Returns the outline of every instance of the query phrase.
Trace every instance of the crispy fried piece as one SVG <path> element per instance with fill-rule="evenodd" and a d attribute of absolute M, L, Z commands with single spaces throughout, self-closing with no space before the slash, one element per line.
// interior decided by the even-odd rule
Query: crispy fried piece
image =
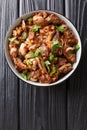
<path fill-rule="evenodd" d="M 64 35 L 66 39 L 68 39 L 73 38 L 74 34 L 73 34 L 72 30 L 68 29 L 65 31 L 64 30 Z"/>
<path fill-rule="evenodd" d="M 28 66 L 23 63 L 19 58 L 13 58 L 14 64 L 15 64 L 15 68 L 20 71 L 25 70 L 29 69 L 28 68 Z"/>
<path fill-rule="evenodd" d="M 58 67 L 59 67 L 66 64 L 67 60 L 66 58 L 58 58 Z"/>
<path fill-rule="evenodd" d="M 39 15 L 43 16 L 43 18 L 45 18 L 49 15 L 44 11 L 41 11 Z"/>
<path fill-rule="evenodd" d="M 45 20 L 41 15 L 40 17 L 37 13 L 37 15 L 33 16 L 33 23 L 36 24 L 40 25 L 44 25 L 45 21 Z"/>
<path fill-rule="evenodd" d="M 69 63 L 66 64 L 60 67 L 59 67 L 58 71 L 59 69 L 59 73 L 64 73 L 65 74 L 72 70 L 73 68 L 71 64 Z"/>
<path fill-rule="evenodd" d="M 42 54 L 43 57 L 48 57 L 49 53 L 49 49 L 45 43 L 44 43 L 38 48 L 41 49 L 43 53 Z"/>
<path fill-rule="evenodd" d="M 41 12 L 34 15 L 33 18 L 33 23 L 36 24 L 44 26 L 48 24 L 46 20 L 44 19 L 47 17 L 47 13 L 45 11 L 41 11 Z"/>
<path fill-rule="evenodd" d="M 76 55 L 74 54 L 70 54 L 68 58 L 67 56 L 68 61 L 72 63 L 75 63 L 76 61 Z"/>
<path fill-rule="evenodd" d="M 53 41 L 60 39 L 60 34 L 58 30 L 56 30 L 56 32 L 53 38 Z"/>
<path fill-rule="evenodd" d="M 12 44 L 9 44 L 10 51 L 10 55 L 12 59 L 15 57 L 17 57 L 17 51 L 18 51 L 16 46 L 15 45 L 11 43 Z"/>
<path fill-rule="evenodd" d="M 31 31 L 29 31 L 29 38 L 30 40 L 34 38 L 35 37 L 35 33 Z"/>
<path fill-rule="evenodd" d="M 75 38 L 72 38 L 67 40 L 68 45 L 73 46 L 77 44 L 78 42 L 79 41 Z"/>
<path fill-rule="evenodd" d="M 69 28 L 64 31 L 64 35 L 62 37 L 63 41 L 70 46 L 73 46 L 77 44 L 78 42 L 77 37 L 76 39 L 72 31 L 73 30 L 70 30 Z"/>
<path fill-rule="evenodd" d="M 21 26 L 17 26 L 19 27 L 15 27 L 17 28 L 13 30 L 13 36 L 15 37 L 19 35 L 21 35 L 22 29 L 22 27 Z"/>
<path fill-rule="evenodd" d="M 41 70 L 39 69 L 35 71 L 31 71 L 30 74 L 30 80 L 34 81 L 38 81 L 40 76 L 41 76 Z"/>
<path fill-rule="evenodd" d="M 75 50 L 73 48 L 71 49 L 69 48 L 72 48 L 67 45 L 64 45 L 63 49 L 63 53 L 65 57 L 66 57 L 69 62 L 74 63 L 76 62 L 76 56 L 73 50 Z"/>
<path fill-rule="evenodd" d="M 51 24 L 50 23 L 54 24 L 58 24 L 58 26 L 61 22 L 61 21 L 55 14 L 51 14 L 45 19 L 47 22 L 47 23 Z"/>
<path fill-rule="evenodd" d="M 51 76 L 51 82 L 54 82 L 58 80 L 59 76 L 59 72 L 55 73 L 55 74 Z"/>
<path fill-rule="evenodd" d="M 46 74 L 42 75 L 41 75 L 39 79 L 39 82 L 42 83 L 51 83 L 52 79 L 51 79 L 50 75 Z"/>

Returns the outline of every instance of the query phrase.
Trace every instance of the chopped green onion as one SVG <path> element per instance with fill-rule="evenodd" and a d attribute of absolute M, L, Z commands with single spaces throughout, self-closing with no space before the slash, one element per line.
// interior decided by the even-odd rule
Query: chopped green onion
<path fill-rule="evenodd" d="M 56 51 L 57 48 L 63 48 L 61 47 L 63 46 L 59 45 L 59 41 L 58 40 L 54 41 L 54 42 L 52 46 L 52 50 L 55 51 Z"/>
<path fill-rule="evenodd" d="M 25 61 L 27 65 L 32 65 L 33 63 L 33 62 L 26 58 Z"/>
<path fill-rule="evenodd" d="M 33 32 L 37 32 L 41 27 L 40 25 L 35 25 L 32 29 Z"/>
<path fill-rule="evenodd" d="M 49 65 L 51 64 L 48 60 L 44 62 L 49 73 L 50 70 L 50 68 Z"/>
<path fill-rule="evenodd" d="M 48 60 L 46 61 L 45 62 L 46 65 L 50 65 L 51 64 Z"/>
<path fill-rule="evenodd" d="M 30 56 L 33 57 L 38 57 L 41 53 L 42 55 L 42 50 L 38 49 L 34 52 L 31 52 Z"/>
<path fill-rule="evenodd" d="M 22 36 L 25 40 L 27 38 L 27 34 L 28 33 L 24 32 L 23 31 Z"/>
<path fill-rule="evenodd" d="M 35 52 L 35 57 L 39 56 L 39 54 L 42 54 L 42 50 L 41 49 L 37 49 Z"/>
<path fill-rule="evenodd" d="M 12 42 L 17 38 L 15 37 L 10 38 L 9 36 L 8 41 L 10 42 Z"/>
<path fill-rule="evenodd" d="M 75 54 L 79 49 L 80 47 L 77 43 L 74 48 Z"/>
<path fill-rule="evenodd" d="M 33 62 L 29 60 L 28 62 L 31 66 L 33 63 Z"/>
<path fill-rule="evenodd" d="M 55 26 L 58 30 L 60 32 L 64 32 L 65 30 L 65 28 L 61 25 L 59 26 Z"/>
<path fill-rule="evenodd" d="M 54 60 L 55 58 L 53 54 L 51 54 L 49 58 L 50 61 Z"/>
<path fill-rule="evenodd" d="M 50 74 L 51 76 L 57 72 L 57 69 L 54 65 Z"/>
<path fill-rule="evenodd" d="M 35 53 L 33 52 L 31 52 L 30 55 L 30 57 L 34 58 L 35 57 Z"/>
<path fill-rule="evenodd" d="M 29 22 L 33 21 L 33 17 L 31 17 L 29 18 L 28 19 Z"/>
<path fill-rule="evenodd" d="M 30 76 L 28 72 L 27 74 L 21 73 L 22 78 L 26 79 L 24 80 L 29 80 L 30 78 Z"/>

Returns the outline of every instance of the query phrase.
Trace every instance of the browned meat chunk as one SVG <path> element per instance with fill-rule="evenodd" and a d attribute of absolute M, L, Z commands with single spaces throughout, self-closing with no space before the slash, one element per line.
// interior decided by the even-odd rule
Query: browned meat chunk
<path fill-rule="evenodd" d="M 41 76 L 41 70 L 39 69 L 35 71 L 31 71 L 30 74 L 30 79 L 33 81 L 38 81 L 40 76 Z"/>
<path fill-rule="evenodd" d="M 57 30 L 53 38 L 53 41 L 60 39 L 60 34 L 58 30 Z"/>
<path fill-rule="evenodd" d="M 68 61 L 72 62 L 70 63 L 75 63 L 76 61 L 76 55 L 75 54 L 71 54 L 71 56 L 70 54 L 68 58 L 67 56 Z"/>
<path fill-rule="evenodd" d="M 29 69 L 28 68 L 27 65 L 25 65 L 19 58 L 15 58 L 13 59 L 15 66 L 15 68 L 20 71 L 25 70 Z"/>
<path fill-rule="evenodd" d="M 41 75 L 39 79 L 39 82 L 42 83 L 51 83 L 52 79 L 51 78 L 48 74 L 43 74 L 45 75 Z"/>
<path fill-rule="evenodd" d="M 78 42 L 79 41 L 75 38 L 70 38 L 72 39 L 68 39 L 67 42 L 70 46 L 76 45 Z"/>
<path fill-rule="evenodd" d="M 68 29 L 65 31 L 64 30 L 64 35 L 66 39 L 74 38 L 72 37 L 74 36 L 72 30 Z"/>
<path fill-rule="evenodd" d="M 30 40 L 34 38 L 35 34 L 34 32 L 30 31 L 29 34 L 29 38 Z"/>
<path fill-rule="evenodd" d="M 33 16 L 33 22 L 34 24 L 43 25 L 45 24 L 45 20 L 41 15 L 40 17 L 37 13 L 37 15 Z"/>
<path fill-rule="evenodd" d="M 38 13 L 38 15 L 43 17 L 44 18 L 45 18 L 49 15 L 44 11 L 40 11 L 42 12 Z"/>
<path fill-rule="evenodd" d="M 58 58 L 58 65 L 59 67 L 66 64 L 67 60 L 66 58 Z"/>
<path fill-rule="evenodd" d="M 54 14 L 50 14 L 46 19 L 47 22 L 49 23 L 58 24 L 58 26 L 61 22 L 61 20 Z"/>
<path fill-rule="evenodd" d="M 17 57 L 17 49 L 15 45 L 13 44 L 9 44 L 10 51 L 10 55 L 12 59 L 15 57 Z"/>
<path fill-rule="evenodd" d="M 66 57 L 69 62 L 74 63 L 76 62 L 76 56 L 73 50 L 75 48 L 69 47 L 67 46 L 69 45 L 65 45 L 63 49 L 63 53 L 65 57 Z M 69 50 L 70 50 L 70 51 L 69 52 Z"/>
<path fill-rule="evenodd" d="M 41 49 L 43 53 L 42 54 L 43 57 L 48 57 L 49 53 L 49 49 L 46 45 L 46 44 L 43 43 L 39 48 L 40 49 Z"/>
<path fill-rule="evenodd" d="M 69 63 L 66 64 L 62 66 L 58 69 L 59 71 L 59 73 L 65 73 L 63 74 L 67 73 L 72 70 L 72 65 Z"/>

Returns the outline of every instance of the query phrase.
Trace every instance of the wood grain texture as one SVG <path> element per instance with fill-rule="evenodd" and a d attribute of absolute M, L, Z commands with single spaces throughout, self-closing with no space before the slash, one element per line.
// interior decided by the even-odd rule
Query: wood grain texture
<path fill-rule="evenodd" d="M 17 79 L 8 67 L 7 63 L 5 59 L 4 52 L 4 42 L 6 33 L 9 27 L 12 23 L 17 17 L 17 0 L 14 1 L 14 2 L 11 0 L 7 1 L 9 0 L 3 0 L 5 1 L 0 0 L 0 130 L 18 130 L 18 112 L 17 95 L 18 83 L 17 85 L 18 80 Z"/>
<path fill-rule="evenodd" d="M 87 0 L 73 0 L 75 1 L 70 0 L 66 0 L 66 16 L 72 21 L 79 32 L 80 36 L 81 36 L 82 44 L 82 50 L 83 48 L 80 64 L 77 69 L 75 73 L 71 76 L 70 80 L 68 80 L 67 85 L 68 85 L 67 98 L 67 129 L 70 130 L 87 130 L 87 33 L 86 35 L 87 29 Z"/>
<path fill-rule="evenodd" d="M 87 77 L 87 42 L 87 13 L 86 15 L 87 9 L 87 0 L 32 0 L 18 0 L 20 1 L 14 0 L 16 1 L 10 0 L 3 0 L 5 1 L 0 0 L 0 130 L 55 130 L 87 130 Z M 79 32 L 81 37 L 83 51 L 81 60 L 80 64 L 74 74 L 65 82 L 59 85 L 53 87 L 47 88 L 48 87 L 44 88 L 34 86 L 27 84 L 20 80 L 13 74 L 9 68 L 5 59 L 4 52 L 4 41 L 6 33 L 10 25 L 14 22 L 17 17 L 22 15 L 23 14 L 33 10 L 37 10 L 39 9 L 43 9 L 52 10 L 62 14 L 65 14 L 73 23 Z M 67 88 L 66 90 L 66 86 L 67 84 Z M 65 7 L 64 5 L 65 2 Z M 64 11 L 65 8 L 65 13 Z"/>
<path fill-rule="evenodd" d="M 23 83 L 25 82 L 20 81 L 20 89 L 19 93 L 20 99 L 20 110 L 19 108 L 20 114 L 20 129 L 23 130 L 59 130 L 66 130 L 66 83 L 61 84 L 58 86 L 56 86 L 48 88 L 35 87 L 28 84 Z M 52 10 L 63 14 L 63 1 L 57 0 L 20 0 L 20 8 L 19 6 L 20 11 L 19 11 L 20 16 L 23 14 L 33 10 L 44 9 Z"/>

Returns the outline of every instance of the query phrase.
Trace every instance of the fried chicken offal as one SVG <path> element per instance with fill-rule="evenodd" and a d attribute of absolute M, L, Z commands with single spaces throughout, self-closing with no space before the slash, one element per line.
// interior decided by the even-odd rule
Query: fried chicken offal
<path fill-rule="evenodd" d="M 58 80 L 73 69 L 73 65 L 76 61 L 76 54 L 79 48 L 78 41 L 71 29 L 68 27 L 66 23 L 53 13 L 52 14 L 48 14 L 48 13 L 44 11 L 40 11 L 40 12 L 33 14 L 33 16 L 21 21 L 20 25 L 13 29 L 11 37 L 8 38 L 9 46 L 9 53 L 15 67 L 20 74 L 24 79 L 29 80 L 36 82 L 45 83 L 52 83 Z"/>

